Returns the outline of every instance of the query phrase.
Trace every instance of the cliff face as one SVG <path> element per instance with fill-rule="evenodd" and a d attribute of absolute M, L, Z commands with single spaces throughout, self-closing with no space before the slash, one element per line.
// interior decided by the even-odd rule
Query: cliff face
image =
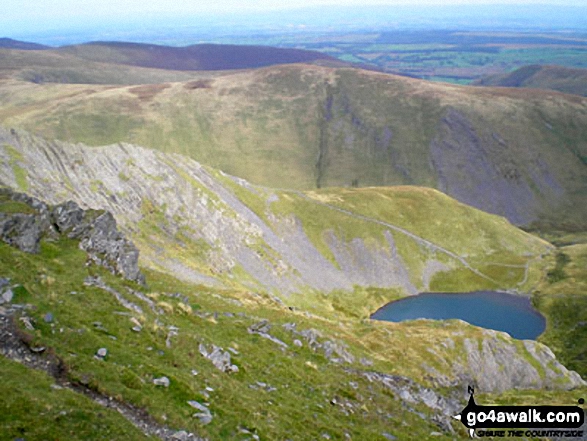
<path fill-rule="evenodd" d="M 19 132 L 0 130 L 0 181 L 57 205 L 69 199 L 83 207 L 109 211 L 140 249 L 142 262 L 147 266 L 166 270 L 185 280 L 207 284 L 237 285 L 286 295 L 308 289 L 329 292 L 335 290 L 351 291 L 356 287 L 395 288 L 406 295 L 451 281 L 460 271 L 471 272 L 472 287 L 497 287 L 522 289 L 529 281 L 527 274 L 530 261 L 549 250 L 549 245 L 512 227 L 504 220 L 467 207 L 433 190 L 414 188 L 356 190 L 336 190 L 325 194 L 277 190 L 255 186 L 199 164 L 191 159 L 125 144 L 96 148 L 48 141 Z M 487 255 L 494 255 L 492 266 L 505 258 L 503 272 L 484 266 Z M 75 208 L 63 205 L 60 212 L 67 218 L 78 214 Z M 464 236 L 458 232 L 460 228 L 480 230 L 479 236 Z"/>

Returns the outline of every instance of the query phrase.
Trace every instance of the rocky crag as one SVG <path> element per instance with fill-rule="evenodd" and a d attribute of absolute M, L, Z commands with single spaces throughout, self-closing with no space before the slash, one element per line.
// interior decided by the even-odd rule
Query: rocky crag
<path fill-rule="evenodd" d="M 39 200 L 22 193 L 18 193 L 6 188 L 0 188 L 0 203 L 18 207 L 14 212 L 0 212 L 0 239 L 8 244 L 16 247 L 25 252 L 38 253 L 41 238 L 56 239 L 62 236 L 79 241 L 80 248 L 86 251 L 90 262 L 106 267 L 114 274 L 118 274 L 127 279 L 144 283 L 144 277 L 138 267 L 139 250 L 119 232 L 114 218 L 111 213 L 103 211 L 82 210 L 75 202 L 70 201 L 54 206 L 50 206 Z"/>

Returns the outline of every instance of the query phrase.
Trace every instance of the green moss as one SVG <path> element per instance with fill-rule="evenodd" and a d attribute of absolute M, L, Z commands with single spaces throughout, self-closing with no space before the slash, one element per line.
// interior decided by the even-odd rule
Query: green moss
<path fill-rule="evenodd" d="M 25 192 L 28 190 L 29 186 L 27 177 L 28 175 L 27 171 L 18 163 L 23 163 L 24 159 L 22 154 L 11 145 L 7 144 L 4 144 L 4 147 L 10 156 L 9 163 L 11 165 L 15 180 L 18 187 L 21 191 Z"/>
<path fill-rule="evenodd" d="M 14 213 L 31 214 L 35 214 L 36 210 L 31 207 L 26 203 L 8 200 L 6 201 L 0 200 L 0 212 L 5 213 Z"/>

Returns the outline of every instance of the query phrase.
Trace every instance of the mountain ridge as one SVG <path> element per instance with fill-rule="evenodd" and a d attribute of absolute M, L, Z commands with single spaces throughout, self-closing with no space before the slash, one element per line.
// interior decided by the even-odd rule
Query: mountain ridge
<path fill-rule="evenodd" d="M 554 92 L 445 86 L 353 69 L 297 64 L 234 72 L 176 72 L 97 61 L 69 64 L 75 57 L 61 52 L 0 50 L 0 57 L 11 64 L 0 72 L 0 309 L 0 426 L 10 439 L 160 439 L 171 441 L 226 439 L 456 439 L 468 435 L 454 417 L 465 406 L 470 386 L 483 402 L 498 405 L 568 404 L 586 391 L 585 346 L 587 244 L 558 248 L 511 223 L 582 227 L 587 180 L 587 99 Z M 462 292 L 495 289 L 529 297 L 548 322 L 540 341 L 516 340 L 505 333 L 476 327 L 459 320 L 419 320 L 397 323 L 370 320 L 371 313 L 390 301 L 425 291 Z"/>
<path fill-rule="evenodd" d="M 199 71 L 229 70 L 246 69 L 264 67 L 277 64 L 300 63 L 307 63 L 321 61 L 336 64 L 344 64 L 333 57 L 316 51 L 265 46 L 214 44 L 197 44 L 181 47 L 166 46 L 142 43 L 96 41 L 74 46 L 65 46 L 58 48 L 55 52 L 71 54 L 86 60 L 170 70 Z"/>
<path fill-rule="evenodd" d="M 540 283 L 552 246 L 513 227 L 502 219 L 459 204 L 435 190 L 422 188 L 319 190 L 296 197 L 299 192 L 273 192 L 201 166 L 177 155 L 168 155 L 126 144 L 100 148 L 43 141 L 20 131 L 0 130 L 0 182 L 64 202 L 56 207 L 11 191 L 0 191 L 0 219 L 19 222 L 43 206 L 63 235 L 43 237 L 35 254 L 0 242 L 0 371 L 6 380 L 0 387 L 9 404 L 4 431 L 36 438 L 59 436 L 74 429 L 76 436 L 92 439 L 99 424 L 99 435 L 121 436 L 127 439 L 248 439 L 251 432 L 272 438 L 314 439 L 323 435 L 372 439 L 382 436 L 455 438 L 462 429 L 452 418 L 465 404 L 464 390 L 472 384 L 485 399 L 512 404 L 540 399 L 561 400 L 586 388 L 581 376 L 562 365 L 547 346 L 537 342 L 516 340 L 504 333 L 478 328 L 457 320 L 390 323 L 365 320 L 358 310 L 407 292 L 373 290 L 374 299 L 359 292 L 301 293 L 306 302 L 292 303 L 293 295 L 277 297 L 259 286 L 247 285 L 247 276 L 233 267 L 230 273 L 242 283 L 223 288 L 178 282 L 170 268 L 164 273 L 142 266 L 147 281 L 142 285 L 122 278 L 88 255 L 80 237 L 70 233 L 85 229 L 87 218 L 113 217 L 109 212 L 81 211 L 70 198 L 113 209 L 122 229 L 131 233 L 142 253 L 152 245 L 169 248 L 168 261 L 182 251 L 195 260 L 204 244 L 176 231 L 182 216 L 196 231 L 224 223 L 247 239 L 264 260 L 276 262 L 275 248 L 257 248 L 260 238 L 273 247 L 269 234 L 257 235 L 250 214 L 256 212 L 279 233 L 285 207 L 274 204 L 295 203 L 293 224 L 323 220 L 328 227 L 352 221 L 347 230 L 327 232 L 326 244 L 338 237 L 338 247 L 331 250 L 342 268 L 345 243 L 358 247 L 363 264 L 371 264 L 378 247 L 378 232 L 366 227 L 364 220 L 378 221 L 397 244 L 397 258 L 391 262 L 414 272 L 414 257 L 444 238 L 460 256 L 477 264 L 491 256 L 488 268 L 507 257 L 506 272 L 515 271 L 513 284 Z M 421 240 L 406 255 L 399 232 L 402 216 L 413 236 L 439 234 L 431 241 Z M 197 205 L 187 197 L 192 188 L 208 202 Z M 420 210 L 436 205 L 448 207 L 434 216 Z M 209 213 L 204 224 L 193 224 L 193 213 Z M 325 219 L 324 205 L 346 218 Z M 175 200 L 186 209 L 182 214 L 169 212 Z M 538 260 L 522 268 L 512 263 L 516 259 Z M 249 214 L 230 199 L 237 199 L 250 208 Z M 69 416 L 56 425 L 54 415 Z M 304 227 L 307 243 L 313 232 Z M 267 418 L 257 419 L 257 412 L 266 412 Z M 318 254 L 324 251 L 311 240 Z M 475 230 L 463 223 L 469 218 Z M 165 203 L 153 198 L 160 193 Z M 160 241 L 165 234 L 174 240 Z M 457 278 L 466 278 L 467 268 Z M 307 423 L 307 411 L 314 412 Z"/>
<path fill-rule="evenodd" d="M 164 151 L 185 154 L 200 162 L 261 185 L 307 190 L 318 187 L 416 185 L 436 188 L 472 206 L 507 217 L 511 222 L 527 227 L 576 231 L 586 228 L 587 213 L 582 195 L 587 189 L 587 102 L 586 98 L 542 90 L 468 87 L 439 84 L 363 70 L 294 64 L 237 72 L 194 81 L 135 86 L 58 85 L 46 88 L 52 95 L 50 103 L 38 97 L 38 86 L 7 80 L 1 88 L 9 99 L 0 117 L 5 126 L 22 128 L 46 137 L 95 145 L 125 141 Z"/>
<path fill-rule="evenodd" d="M 59 203 L 63 198 L 72 199 L 82 206 L 111 211 L 124 231 L 139 245 L 143 262 L 152 268 L 169 271 L 182 279 L 203 284 L 246 287 L 268 291 L 288 302 L 308 304 L 316 292 L 351 292 L 369 287 L 390 288 L 389 296 L 396 292 L 414 294 L 420 290 L 445 288 L 498 287 L 523 291 L 536 282 L 542 254 L 551 252 L 550 245 L 511 226 L 505 219 L 478 211 L 459 203 L 435 190 L 415 187 L 348 189 L 336 189 L 305 193 L 277 190 L 256 186 L 184 158 L 124 144 L 96 148 L 46 141 L 19 131 L 0 130 L 0 155 L 3 159 L 0 175 L 2 183 L 48 198 L 50 203 Z M 478 238 L 463 238 L 460 232 L 469 229 L 484 231 Z M 426 222 L 431 215 L 437 217 L 434 224 Z M 385 303 L 383 299 L 373 298 L 368 302 L 378 302 Z M 358 297 L 370 296 L 365 292 L 359 292 Z M 363 314 L 370 313 L 366 302 Z M 487 255 L 493 256 L 489 265 Z"/>

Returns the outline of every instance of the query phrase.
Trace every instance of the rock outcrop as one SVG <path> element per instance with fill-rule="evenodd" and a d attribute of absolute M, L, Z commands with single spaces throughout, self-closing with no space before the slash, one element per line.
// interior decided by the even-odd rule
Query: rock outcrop
<path fill-rule="evenodd" d="M 57 240 L 61 235 L 71 239 L 79 240 L 80 248 L 87 252 L 89 261 L 106 268 L 113 273 L 134 281 L 144 284 L 144 277 L 138 267 L 139 250 L 117 229 L 116 221 L 111 213 L 101 210 L 82 210 L 73 200 L 55 206 L 51 206 L 37 199 L 22 193 L 18 193 L 3 187 L 0 191 L 0 200 L 13 202 L 13 208 L 8 212 L 0 212 L 0 239 L 12 246 L 29 253 L 38 253 L 41 239 L 45 237 Z"/>
<path fill-rule="evenodd" d="M 453 364 L 453 369 L 460 384 L 465 385 L 476 385 L 479 391 L 500 393 L 512 389 L 573 389 L 587 384 L 576 372 L 570 371 L 559 362 L 548 347 L 535 341 L 525 340 L 521 342 L 511 339 L 506 333 L 490 330 L 484 330 L 484 339 L 464 339 L 463 343 L 465 354 L 463 364 L 457 363 Z"/>
<path fill-rule="evenodd" d="M 228 351 L 224 351 L 222 348 L 212 344 L 210 349 L 206 348 L 208 347 L 202 343 L 199 346 L 199 351 L 201 355 L 211 361 L 215 367 L 223 372 L 230 373 L 235 373 L 239 371 L 238 366 L 237 366 L 231 362 L 231 356 Z"/>

